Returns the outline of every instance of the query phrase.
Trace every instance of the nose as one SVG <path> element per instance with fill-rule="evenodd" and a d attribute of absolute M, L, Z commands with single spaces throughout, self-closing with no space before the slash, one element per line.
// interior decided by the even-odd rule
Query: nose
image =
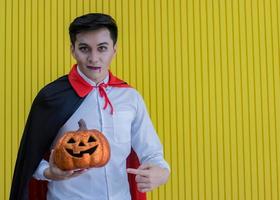
<path fill-rule="evenodd" d="M 81 141 L 79 144 L 79 146 L 85 146 L 85 144 Z"/>
<path fill-rule="evenodd" d="M 94 64 L 97 63 L 98 63 L 99 59 L 99 54 L 95 52 L 91 53 L 88 57 L 88 60 L 89 62 Z"/>

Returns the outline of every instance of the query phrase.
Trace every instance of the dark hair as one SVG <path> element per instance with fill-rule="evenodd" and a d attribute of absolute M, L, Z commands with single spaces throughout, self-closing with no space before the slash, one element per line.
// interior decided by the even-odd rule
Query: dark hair
<path fill-rule="evenodd" d="M 87 31 L 97 30 L 101 28 L 106 28 L 109 30 L 111 39 L 113 40 L 113 44 L 115 45 L 117 40 L 118 34 L 118 29 L 115 20 L 110 16 L 106 14 L 100 13 L 90 13 L 78 17 L 73 20 L 69 27 L 69 33 L 71 42 L 74 46 L 76 39 L 76 35 L 79 33 Z"/>

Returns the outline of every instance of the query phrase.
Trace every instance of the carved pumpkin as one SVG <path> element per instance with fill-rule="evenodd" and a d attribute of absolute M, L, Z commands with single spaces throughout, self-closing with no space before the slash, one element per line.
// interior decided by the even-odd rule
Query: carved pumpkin
<path fill-rule="evenodd" d="M 110 155 L 110 148 L 109 144 L 107 140 L 103 134 L 97 130 L 93 129 L 94 130 L 87 130 L 86 125 L 82 118 L 79 122 L 79 128 L 77 131 L 69 132 L 65 133 L 63 137 L 58 141 L 54 149 L 53 156 L 54 162 L 60 169 L 65 170 L 71 170 L 88 168 L 95 167 L 101 167 L 105 165 L 109 161 Z"/>

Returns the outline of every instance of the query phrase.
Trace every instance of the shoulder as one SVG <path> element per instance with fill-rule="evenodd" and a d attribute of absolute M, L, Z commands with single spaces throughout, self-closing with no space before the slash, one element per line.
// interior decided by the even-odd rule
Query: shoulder
<path fill-rule="evenodd" d="M 41 90 L 40 92 L 46 93 L 45 92 L 49 93 L 50 91 L 50 93 L 58 91 L 65 88 L 71 87 L 69 82 L 68 79 L 68 75 L 65 75 L 61 77 L 44 86 Z"/>
<path fill-rule="evenodd" d="M 58 96 L 62 96 L 61 95 L 66 93 L 66 92 L 70 93 L 68 92 L 74 93 L 74 91 L 71 86 L 68 80 L 68 75 L 65 75 L 61 77 L 44 86 L 38 93 L 35 100 L 37 99 L 37 101 L 42 101 L 46 99 Z"/>
<path fill-rule="evenodd" d="M 136 91 L 138 90 L 132 87 L 114 87 L 112 88 L 113 92 L 114 93 L 119 97 L 125 97 L 133 99 L 137 99 L 142 96 L 141 95 L 138 91 Z"/>
<path fill-rule="evenodd" d="M 139 91 L 137 89 L 130 87 L 126 87 L 128 88 L 112 88 L 112 92 L 110 91 L 108 92 L 110 100 L 113 102 L 117 110 L 119 109 L 123 109 L 123 107 L 129 107 L 134 109 L 132 110 L 137 110 L 143 107 L 145 107 L 145 102 L 144 104 L 143 98 Z"/>

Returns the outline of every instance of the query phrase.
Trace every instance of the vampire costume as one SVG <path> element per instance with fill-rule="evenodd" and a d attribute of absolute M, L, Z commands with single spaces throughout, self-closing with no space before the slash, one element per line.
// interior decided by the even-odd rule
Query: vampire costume
<path fill-rule="evenodd" d="M 80 106 L 87 95 L 93 88 L 93 87 L 81 78 L 77 72 L 77 65 L 74 65 L 70 73 L 58 79 L 44 87 L 38 94 L 34 100 L 29 114 L 21 141 L 17 157 L 12 183 L 10 195 L 10 200 L 41 200 L 46 199 L 46 181 L 38 181 L 32 178 L 34 172 L 42 159 L 49 153 L 50 147 L 56 136 L 60 128 L 72 115 Z M 146 194 L 138 192 L 135 180 L 135 175 L 128 174 L 128 176 L 132 200 L 146 200 Z M 128 84 L 109 73 L 109 81 L 106 85 L 113 87 L 130 87 Z M 139 160 L 133 150 L 127 161 L 127 167 L 138 168 L 139 164 Z M 106 94 L 103 89 L 103 93 L 105 100 L 105 105 L 104 110 L 109 105 L 112 113 L 113 108 Z"/>

